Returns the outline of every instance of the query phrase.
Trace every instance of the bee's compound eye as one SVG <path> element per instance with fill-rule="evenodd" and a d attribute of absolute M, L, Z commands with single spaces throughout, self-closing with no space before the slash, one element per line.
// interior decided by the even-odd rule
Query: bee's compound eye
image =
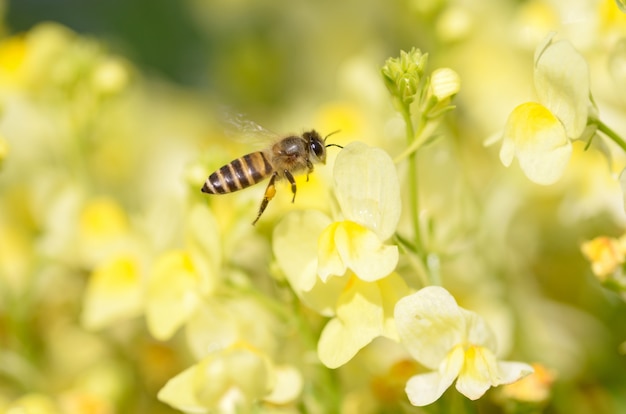
<path fill-rule="evenodd" d="M 325 152 L 325 147 L 323 143 L 321 141 L 317 140 L 313 140 L 310 145 L 311 145 L 311 149 L 314 154 L 319 158 L 322 158 Z"/>

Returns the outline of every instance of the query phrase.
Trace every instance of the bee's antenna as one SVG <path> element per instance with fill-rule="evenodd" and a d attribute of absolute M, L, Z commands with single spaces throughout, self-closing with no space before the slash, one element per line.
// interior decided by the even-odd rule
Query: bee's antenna
<path fill-rule="evenodd" d="M 326 143 L 326 141 L 330 136 L 340 132 L 340 130 L 336 130 L 328 134 L 324 139 L 324 143 Z M 330 147 L 333 146 L 341 148 L 343 148 L 343 146 L 336 144 L 325 144 L 326 147 Z"/>

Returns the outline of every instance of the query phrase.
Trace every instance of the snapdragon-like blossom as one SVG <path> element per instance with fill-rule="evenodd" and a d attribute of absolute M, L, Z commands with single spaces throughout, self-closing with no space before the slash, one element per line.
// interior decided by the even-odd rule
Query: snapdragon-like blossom
<path fill-rule="evenodd" d="M 572 140 L 581 138 L 584 134 L 592 105 L 589 97 L 590 93 L 589 71 L 587 63 L 568 41 L 562 40 L 553 43 L 551 35 L 535 51 L 534 82 L 539 102 L 526 102 L 515 108 L 508 118 L 504 131 L 500 159 L 505 166 L 510 166 L 514 158 L 518 159 L 521 168 L 530 181 L 546 185 L 556 182 L 562 175 L 572 154 Z"/>
<path fill-rule="evenodd" d="M 400 215 L 400 188 L 393 161 L 384 151 L 356 142 L 345 147 L 336 158 L 334 169 L 335 190 L 341 213 L 335 221 L 316 211 L 297 212 L 289 215 L 276 228 L 274 234 L 274 252 L 278 263 L 294 290 L 305 303 L 321 314 L 332 317 L 323 330 L 318 343 L 318 356 L 327 367 L 336 368 L 348 362 L 357 352 L 379 336 L 397 339 L 393 322 L 393 307 L 399 298 L 410 292 L 402 278 L 394 272 L 398 261 L 398 247 L 386 243 L 395 231 Z"/>
<path fill-rule="evenodd" d="M 412 405 L 424 406 L 435 402 L 456 379 L 456 390 L 473 400 L 478 399 L 491 387 L 514 382 L 533 371 L 532 367 L 526 363 L 498 361 L 496 357 L 495 337 L 483 319 L 475 313 L 459 307 L 451 294 L 441 287 L 430 286 L 399 300 L 395 308 L 395 322 L 400 340 L 415 359 L 433 372 L 416 375 L 410 378 L 406 386 L 406 392 Z"/>

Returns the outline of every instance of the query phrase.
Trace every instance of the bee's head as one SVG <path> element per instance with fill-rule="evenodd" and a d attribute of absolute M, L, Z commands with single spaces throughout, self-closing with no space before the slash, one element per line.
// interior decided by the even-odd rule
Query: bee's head
<path fill-rule="evenodd" d="M 303 136 L 308 142 L 310 155 L 314 158 L 312 161 L 316 161 L 325 164 L 326 160 L 326 148 L 330 146 L 335 146 L 340 148 L 344 148 L 337 144 L 326 144 L 326 138 L 340 131 L 335 131 L 329 134 L 323 139 L 321 137 L 317 131 L 313 130 L 304 133 Z"/>

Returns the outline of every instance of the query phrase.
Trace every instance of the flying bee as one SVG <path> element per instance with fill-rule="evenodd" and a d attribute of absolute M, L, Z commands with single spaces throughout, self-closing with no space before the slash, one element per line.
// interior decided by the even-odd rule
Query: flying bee
<path fill-rule="evenodd" d="M 202 188 L 202 192 L 210 194 L 222 194 L 229 193 L 244 189 L 262 181 L 269 177 L 269 182 L 267 186 L 256 219 L 251 224 L 255 225 L 276 193 L 275 182 L 282 179 L 287 179 L 290 184 L 294 203 L 297 188 L 294 174 L 306 172 L 308 182 L 308 177 L 314 170 L 314 164 L 319 163 L 326 164 L 326 148 L 332 146 L 344 148 L 337 144 L 326 144 L 327 137 L 339 131 L 333 132 L 322 139 L 318 132 L 311 130 L 300 135 L 290 135 L 280 140 L 267 149 L 248 154 L 234 160 L 215 171 L 208 177 Z"/>

